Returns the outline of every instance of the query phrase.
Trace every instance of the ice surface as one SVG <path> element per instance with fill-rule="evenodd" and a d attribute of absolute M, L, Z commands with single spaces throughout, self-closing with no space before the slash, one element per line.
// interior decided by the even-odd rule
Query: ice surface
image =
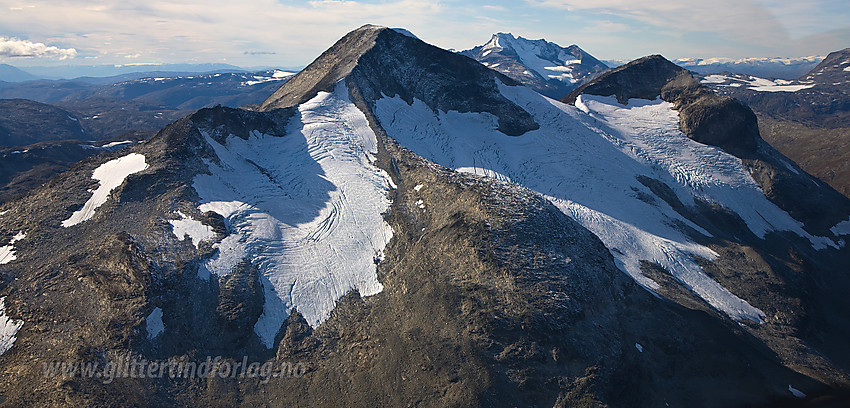
<path fill-rule="evenodd" d="M 16 335 L 23 325 L 23 321 L 11 319 L 6 315 L 5 302 L 5 297 L 0 297 L 0 355 L 1 355 L 8 351 L 13 345 L 16 340 Z"/>
<path fill-rule="evenodd" d="M 266 301 L 263 312 L 254 329 L 264 344 L 270 348 L 281 325 L 293 308 L 297 309 L 314 328 L 328 318 L 337 300 L 352 289 L 357 289 L 362 296 L 374 295 L 384 289 L 377 279 L 375 262 L 392 236 L 392 229 L 381 216 L 390 206 L 388 194 L 391 183 L 389 176 L 371 163 L 377 151 L 377 140 L 364 115 L 349 101 L 347 87 L 340 81 L 333 93 L 320 92 L 315 98 L 299 106 L 299 113 L 290 120 L 285 137 L 277 137 L 255 133 L 247 140 L 231 136 L 223 146 L 207 136 L 219 159 L 219 163 L 209 163 L 210 174 L 197 175 L 193 184 L 201 199 L 200 211 L 214 211 L 225 218 L 230 235 L 217 244 L 218 253 L 203 266 L 201 274 L 227 275 L 242 259 L 248 259 L 258 267 Z"/>
<path fill-rule="evenodd" d="M 154 338 L 161 334 L 164 330 L 164 325 L 162 319 L 163 314 L 162 310 L 157 306 L 146 318 L 146 329 L 148 338 Z"/>
<path fill-rule="evenodd" d="M 84 205 L 81 209 L 73 213 L 71 217 L 62 222 L 62 226 L 66 228 L 73 226 L 90 219 L 94 216 L 96 209 L 106 202 L 112 190 L 119 186 L 123 183 L 127 176 L 144 170 L 148 167 L 145 161 L 145 156 L 137 153 L 132 153 L 120 158 L 112 160 L 101 165 L 93 172 L 92 179 L 100 181 L 99 187 L 93 192 L 92 196 Z"/>
<path fill-rule="evenodd" d="M 412 106 L 397 97 L 378 100 L 376 114 L 389 135 L 419 155 L 442 165 L 464 171 L 511 181 L 541 193 L 560 209 L 598 236 L 611 251 L 619 268 L 649 289 L 658 288 L 658 284 L 642 274 L 640 264 L 644 260 L 658 264 L 711 305 L 736 319 L 747 319 L 760 322 L 763 312 L 736 296 L 704 273 L 694 258 L 716 259 L 717 253 L 694 242 L 686 234 L 684 226 L 704 235 L 709 233 L 675 211 L 660 198 L 644 201 L 653 192 L 636 180 L 637 176 L 651 177 L 670 186 L 683 204 L 693 206 L 695 198 L 721 204 L 740 215 L 754 233 L 761 237 L 771 231 L 788 230 L 810 239 L 818 249 L 835 243 L 825 238 L 812 237 L 803 230 L 800 223 L 766 199 L 739 159 L 717 148 L 692 141 L 679 131 L 678 113 L 667 102 L 632 99 L 628 106 L 619 105 L 613 97 L 581 97 L 574 107 L 551 100 L 523 87 L 510 87 L 498 84 L 504 95 L 532 114 L 542 128 L 517 137 L 507 136 L 497 130 L 497 119 L 489 113 L 434 112 L 421 101 L 415 99 Z"/>
<path fill-rule="evenodd" d="M 181 241 L 184 240 L 186 235 L 188 235 L 193 244 L 197 249 L 199 242 L 216 238 L 217 234 L 213 231 L 212 227 L 205 225 L 199 221 L 195 220 L 181 212 L 179 210 L 178 215 L 182 218 L 177 220 L 168 220 L 172 227 L 174 235 Z"/>
<path fill-rule="evenodd" d="M 20 232 L 14 236 L 7 245 L 0 247 L 0 265 L 8 263 L 17 259 L 15 252 L 14 244 L 19 241 L 25 238 L 27 236 L 22 232 Z"/>

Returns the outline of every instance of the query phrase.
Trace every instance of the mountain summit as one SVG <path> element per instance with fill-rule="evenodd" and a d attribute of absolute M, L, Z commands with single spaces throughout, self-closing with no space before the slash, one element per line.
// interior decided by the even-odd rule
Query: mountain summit
<path fill-rule="evenodd" d="M 563 47 L 543 39 L 529 40 L 522 37 L 516 37 L 509 33 L 497 33 L 485 44 L 460 53 L 476 60 L 492 69 L 496 70 L 551 98 L 560 99 L 576 87 L 592 79 L 607 69 L 607 66 L 577 46 Z"/>
<path fill-rule="evenodd" d="M 0 208 L 0 366 L 11 375 L 0 377 L 0 390 L 10 405 L 115 406 L 255 406 L 285 404 L 300 406 L 759 406 L 834 396 L 848 385 L 848 289 L 850 200 L 828 198 L 829 189 L 780 156 L 768 164 L 761 141 L 743 153 L 691 138 L 680 125 L 680 108 L 690 96 L 709 97 L 681 76 L 652 85 L 676 90 L 674 102 L 648 94 L 617 100 L 628 91 L 615 89 L 608 97 L 583 90 L 571 106 L 546 97 L 466 57 L 430 45 L 392 29 L 366 25 L 345 36 L 255 110 L 216 107 L 201 110 L 170 125 L 146 143 L 86 160 L 27 195 Z M 214 375 L 156 376 L 45 375 L 52 362 L 109 363 L 131 361 L 203 363 Z M 807 184 L 833 207 L 829 212 L 801 211 L 809 197 L 795 197 L 794 183 Z"/>

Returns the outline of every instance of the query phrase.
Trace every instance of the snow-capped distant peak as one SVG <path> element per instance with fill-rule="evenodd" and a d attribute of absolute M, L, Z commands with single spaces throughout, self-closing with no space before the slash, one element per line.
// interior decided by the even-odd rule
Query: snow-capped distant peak
<path fill-rule="evenodd" d="M 547 96 L 558 99 L 576 87 L 594 78 L 609 67 L 591 56 L 575 45 L 564 47 L 544 39 L 531 40 L 508 33 L 495 33 L 485 44 L 460 53 L 477 60 L 489 68 L 494 69 Z"/>

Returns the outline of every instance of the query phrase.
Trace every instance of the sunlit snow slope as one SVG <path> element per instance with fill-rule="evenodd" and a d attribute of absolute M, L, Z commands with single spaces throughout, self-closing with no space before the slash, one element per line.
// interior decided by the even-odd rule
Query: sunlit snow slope
<path fill-rule="evenodd" d="M 486 113 L 435 112 L 416 99 L 412 106 L 397 97 L 384 97 L 376 103 L 376 114 L 389 135 L 418 154 L 439 164 L 464 171 L 511 181 L 543 194 L 560 209 L 601 238 L 610 250 L 620 268 L 648 289 L 658 288 L 658 284 L 642 274 L 639 263 L 643 260 L 657 263 L 714 307 L 734 318 L 760 322 L 765 313 L 738 297 L 709 277 L 695 261 L 697 257 L 711 260 L 719 256 L 710 249 L 694 242 L 683 231 L 683 225 L 706 236 L 710 233 L 682 216 L 661 200 L 647 202 L 638 197 L 652 196 L 652 192 L 637 180 L 638 176 L 650 177 L 671 186 L 682 203 L 692 203 L 697 198 L 721 204 L 740 215 L 755 234 L 762 237 L 769 231 L 788 230 L 810 239 L 818 249 L 834 243 L 824 238 L 810 237 L 793 218 L 766 199 L 739 160 L 717 148 L 692 141 L 679 131 L 678 113 L 663 101 L 631 100 L 628 106 L 621 105 L 613 98 L 583 96 L 577 104 L 581 109 L 551 100 L 523 87 L 510 87 L 499 84 L 502 94 L 532 114 L 541 128 L 518 137 L 510 137 L 498 131 L 496 117 Z"/>
<path fill-rule="evenodd" d="M 285 137 L 270 136 L 255 132 L 246 140 L 233 136 L 227 137 L 225 145 L 220 144 L 207 134 L 206 139 L 214 149 L 219 161 L 209 163 L 210 174 L 197 175 L 193 184 L 201 199 L 200 211 L 215 211 L 225 218 L 230 234 L 216 245 L 218 253 L 201 268 L 202 277 L 207 274 L 226 275 L 243 259 L 248 259 L 259 268 L 265 296 L 264 312 L 255 326 L 255 333 L 270 348 L 281 325 L 294 307 L 314 326 L 327 319 L 337 300 L 350 290 L 356 289 L 364 296 L 374 295 L 383 289 L 376 276 L 376 262 L 393 233 L 381 215 L 389 206 L 388 192 L 390 180 L 386 174 L 371 164 L 377 151 L 377 140 L 364 115 L 349 101 L 347 88 L 340 82 L 333 93 L 320 92 L 316 97 L 298 107 L 298 113 L 290 120 Z"/>

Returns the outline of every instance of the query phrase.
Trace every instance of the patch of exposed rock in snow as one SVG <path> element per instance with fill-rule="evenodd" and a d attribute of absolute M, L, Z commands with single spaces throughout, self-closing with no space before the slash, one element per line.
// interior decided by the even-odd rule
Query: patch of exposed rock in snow
<path fill-rule="evenodd" d="M 201 222 L 193 219 L 178 210 L 178 215 L 182 218 L 177 220 L 169 220 L 174 234 L 182 242 L 188 234 L 193 245 L 197 248 L 201 241 L 213 239 L 217 237 L 217 235 L 210 226 L 205 225 Z"/>
<path fill-rule="evenodd" d="M 713 260 L 718 256 L 715 252 L 692 241 L 680 226 L 684 225 L 705 236 L 709 233 L 675 211 L 660 198 L 655 203 L 642 201 L 639 197 L 654 194 L 636 179 L 637 175 L 652 178 L 669 185 L 683 203 L 693 203 L 696 198 L 723 205 L 741 216 L 753 232 L 762 238 L 770 231 L 788 230 L 810 239 L 815 247 L 836 246 L 831 240 L 807 234 L 799 223 L 766 198 L 739 159 L 719 149 L 689 140 L 679 129 L 678 113 L 663 101 L 632 100 L 628 106 L 619 105 L 614 98 L 582 96 L 576 104 L 580 109 L 551 100 L 522 87 L 509 87 L 499 83 L 502 94 L 533 115 L 540 128 L 518 137 L 507 136 L 498 131 L 497 118 L 488 113 L 434 112 L 418 99 L 411 106 L 398 97 L 385 97 L 377 102 L 376 114 L 389 135 L 414 152 L 441 165 L 472 173 L 511 181 L 541 193 L 560 209 L 598 236 L 611 251 L 619 268 L 646 288 L 657 289 L 659 285 L 641 273 L 641 260 L 656 263 L 699 296 L 734 319 L 761 322 L 764 313 L 719 284 L 704 272 L 695 259 Z"/>
<path fill-rule="evenodd" d="M 9 263 L 17 259 L 15 252 L 14 244 L 19 241 L 24 239 L 27 236 L 22 232 L 20 232 L 14 236 L 7 245 L 0 247 L 0 265 Z"/>
<path fill-rule="evenodd" d="M 85 203 L 81 209 L 75 212 L 67 219 L 62 222 L 62 226 L 66 228 L 73 226 L 90 219 L 94 216 L 96 209 L 106 202 L 112 190 L 120 186 L 129 175 L 145 170 L 148 166 L 145 161 L 145 156 L 137 153 L 132 153 L 120 158 L 112 160 L 101 165 L 93 172 L 92 179 L 98 180 L 100 183 L 99 187 L 92 193 L 92 197 Z"/>
<path fill-rule="evenodd" d="M 295 307 L 314 328 L 328 318 L 338 299 L 351 290 L 358 290 L 363 297 L 381 292 L 383 287 L 377 278 L 375 262 L 392 236 L 392 229 L 381 216 L 390 206 L 388 194 L 391 183 L 389 176 L 372 164 L 377 150 L 377 139 L 363 114 L 349 100 L 347 87 L 340 81 L 333 93 L 321 92 L 311 100 L 299 106 L 298 113 L 289 123 L 285 137 L 276 137 L 255 132 L 246 140 L 234 136 L 228 137 L 224 146 L 206 136 L 218 157 L 219 163 L 209 163 L 210 174 L 198 174 L 193 185 L 201 199 L 200 211 L 214 211 L 224 217 L 230 234 L 214 246 L 219 250 L 202 268 L 201 274 L 227 275 L 244 258 L 258 267 L 265 297 L 263 313 L 253 329 L 266 346 L 272 347 L 275 336 L 291 310 Z"/>
<path fill-rule="evenodd" d="M 12 319 L 6 315 L 5 302 L 6 297 L 0 297 L 0 355 L 5 354 L 13 345 L 16 340 L 16 335 L 25 322 Z"/>

